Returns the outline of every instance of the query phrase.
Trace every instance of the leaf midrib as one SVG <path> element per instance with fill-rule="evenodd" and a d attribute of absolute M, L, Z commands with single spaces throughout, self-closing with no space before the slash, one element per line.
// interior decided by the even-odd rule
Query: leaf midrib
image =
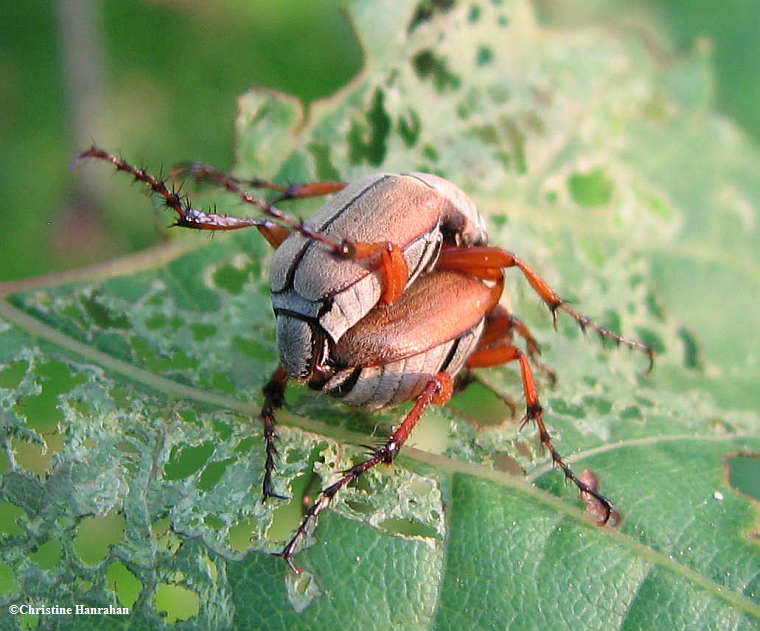
<path fill-rule="evenodd" d="M 181 384 L 113 357 L 64 334 L 9 303 L 6 298 L 9 286 L 18 287 L 18 283 L 0 285 L 0 315 L 33 335 L 66 349 L 146 387 L 172 397 L 180 397 L 238 412 L 247 416 L 258 416 L 259 410 L 256 404 Z M 424 462 L 452 475 L 465 474 L 492 481 L 517 490 L 590 528 L 596 528 L 595 524 L 580 510 L 560 498 L 534 486 L 532 482 L 537 476 L 548 471 L 550 467 L 539 469 L 527 478 L 521 479 L 476 463 L 471 463 L 428 452 L 409 446 L 404 449 L 402 457 Z M 731 591 L 662 553 L 611 527 L 605 534 L 650 563 L 660 566 L 691 581 L 745 613 L 760 619 L 760 606 L 737 592 Z M 358 445 L 367 442 L 369 436 L 334 427 L 316 420 L 302 417 L 283 410 L 280 416 L 284 425 L 290 425 L 340 442 Z M 738 440 L 757 437 L 750 434 L 722 434 L 718 436 L 696 436 L 672 435 L 620 441 L 574 454 L 569 460 L 576 460 L 593 454 L 613 451 L 628 446 L 688 439 L 721 440 Z"/>

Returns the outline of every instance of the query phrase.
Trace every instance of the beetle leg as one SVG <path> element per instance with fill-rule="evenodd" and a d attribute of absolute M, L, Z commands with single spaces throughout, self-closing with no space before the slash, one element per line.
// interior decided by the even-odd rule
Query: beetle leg
<path fill-rule="evenodd" d="M 389 304 L 396 302 L 403 293 L 409 278 L 408 264 L 401 248 L 395 244 L 388 242 L 370 243 L 358 242 L 354 243 L 344 242 L 348 250 L 348 254 L 344 258 L 355 260 L 362 260 L 377 257 L 372 266 L 380 271 L 382 291 L 380 299 L 382 303 Z"/>
<path fill-rule="evenodd" d="M 604 508 L 604 516 L 598 520 L 599 526 L 607 523 L 613 510 L 611 502 L 589 485 L 576 476 L 572 470 L 564 461 L 552 443 L 550 435 L 544 423 L 542 416 L 543 409 L 540 403 L 534 377 L 526 354 L 520 348 L 510 345 L 503 345 L 477 350 L 467 361 L 467 368 L 488 367 L 506 363 L 517 360 L 520 364 L 524 393 L 526 400 L 526 413 L 523 419 L 523 426 L 533 420 L 538 428 L 540 441 L 550 453 L 553 461 L 563 472 L 565 476 L 575 484 L 581 492 L 596 499 Z"/>
<path fill-rule="evenodd" d="M 371 457 L 345 471 L 343 476 L 333 484 L 323 489 L 317 500 L 312 504 L 294 535 L 282 551 L 276 555 L 283 557 L 294 572 L 301 573 L 301 569 L 293 563 L 292 559 L 299 545 L 311 526 L 316 523 L 319 515 L 326 507 L 339 490 L 359 477 L 363 473 L 379 464 L 391 464 L 426 408 L 431 404 L 444 405 L 450 398 L 453 391 L 453 379 L 448 373 L 442 372 L 431 379 L 417 398 L 414 405 L 402 422 L 385 444 L 372 450 Z"/>
<path fill-rule="evenodd" d="M 341 190 L 347 186 L 347 182 L 329 181 L 284 185 L 259 178 L 246 179 L 235 177 L 220 171 L 206 163 L 190 161 L 178 163 L 172 167 L 171 178 L 191 178 L 196 180 L 210 182 L 224 188 L 228 188 L 228 183 L 237 186 L 244 186 L 254 188 L 261 188 L 279 192 L 273 203 L 291 199 L 300 199 L 327 195 Z"/>
<path fill-rule="evenodd" d="M 333 239 L 277 208 L 274 202 L 270 203 L 263 200 L 242 188 L 240 180 L 220 172 L 208 165 L 197 163 L 185 163 L 175 167 L 174 173 L 187 174 L 193 177 L 210 180 L 227 190 L 238 195 L 243 202 L 256 206 L 271 219 L 256 217 L 241 217 L 209 212 L 192 207 L 189 197 L 181 192 L 180 188 L 168 188 L 164 179 L 152 175 L 143 169 L 132 165 L 121 158 L 93 145 L 77 157 L 76 161 L 93 158 L 111 162 L 117 169 L 131 174 L 135 179 L 148 185 L 152 191 L 164 199 L 165 205 L 175 211 L 177 219 L 174 225 L 193 229 L 217 231 L 256 227 L 273 247 L 277 248 L 293 230 L 321 244 L 339 258 L 351 260 L 360 260 L 377 257 L 377 262 L 372 265 L 380 268 L 383 290 L 381 300 L 386 303 L 395 302 L 402 294 L 409 277 L 406 260 L 400 247 L 389 242 L 367 243 Z M 345 187 L 345 182 L 319 182 L 299 185 L 283 186 L 264 180 L 251 180 L 250 186 L 275 189 L 283 193 L 277 200 L 319 196 L 338 191 Z"/>
<path fill-rule="evenodd" d="M 244 201 L 255 204 L 261 208 L 260 200 L 256 200 L 242 189 L 243 186 L 273 190 L 281 193 L 270 205 L 291 199 L 301 199 L 326 195 L 340 191 L 346 186 L 347 182 L 331 181 L 284 185 L 258 178 L 246 180 L 228 175 L 207 164 L 198 162 L 184 162 L 174 166 L 171 173 L 173 177 L 190 177 L 203 181 L 208 181 L 239 195 Z M 379 255 L 378 263 L 383 279 L 381 301 L 388 304 L 396 301 L 402 294 L 409 276 L 406 260 L 400 247 L 389 242 L 370 243 L 345 241 L 340 244 L 342 250 L 335 253 L 342 257 L 353 260 L 368 259 Z M 275 224 L 282 232 L 274 234 L 271 226 L 258 228 L 275 249 L 290 234 L 288 229 Z M 292 229 L 298 229 L 294 225 L 288 224 Z"/>
<path fill-rule="evenodd" d="M 326 195 L 342 190 L 348 184 L 345 182 L 331 181 L 284 185 L 257 178 L 245 180 L 228 175 L 207 164 L 196 162 L 187 162 L 176 165 L 172 170 L 172 177 L 188 176 L 203 181 L 208 181 L 239 195 L 244 201 L 255 204 L 270 215 L 270 211 L 262 208 L 261 202 L 242 189 L 242 186 L 275 190 L 281 193 L 270 205 L 286 200 L 307 198 Z M 379 256 L 378 263 L 383 279 L 381 301 L 388 304 L 396 301 L 402 294 L 409 277 L 406 260 L 400 247 L 389 242 L 370 243 L 342 241 L 340 245 L 340 251 L 334 250 L 342 259 L 363 260 Z M 275 248 L 288 236 L 289 232 L 286 228 L 280 227 L 286 232 L 270 236 L 271 227 L 258 228 Z M 292 229 L 298 229 L 295 225 L 289 224 Z"/>
<path fill-rule="evenodd" d="M 276 467 L 275 460 L 277 453 L 275 442 L 276 438 L 274 412 L 281 407 L 284 401 L 284 394 L 288 376 L 284 368 L 281 364 L 275 371 L 267 384 L 263 388 L 264 399 L 261 411 L 261 416 L 264 426 L 264 434 L 266 445 L 266 458 L 262 490 L 263 502 L 271 497 L 282 499 L 289 499 L 282 495 L 275 493 L 272 481 L 272 475 Z"/>
<path fill-rule="evenodd" d="M 518 267 L 532 287 L 550 309 L 556 329 L 557 321 L 557 310 L 561 309 L 574 318 L 583 331 L 590 327 L 601 336 L 642 351 L 648 356 L 649 362 L 647 373 L 651 371 L 654 359 L 653 350 L 648 345 L 633 339 L 625 337 L 598 324 L 590 318 L 575 311 L 564 301 L 559 296 L 541 276 L 513 253 L 494 247 L 473 247 L 469 248 L 443 247 L 437 265 L 437 269 L 448 269 L 461 271 L 483 278 L 491 278 L 494 270 L 499 268 Z"/>
<path fill-rule="evenodd" d="M 511 342 L 513 330 L 525 340 L 527 353 L 531 361 L 537 368 L 548 376 L 552 386 L 556 384 L 556 374 L 554 370 L 542 362 L 539 358 L 541 351 L 540 346 L 522 320 L 510 312 L 502 305 L 497 305 L 487 317 L 485 329 L 479 343 L 479 349 L 486 348 L 498 341 L 502 345 L 507 341 Z"/>
<path fill-rule="evenodd" d="M 258 227 L 270 243 L 276 246 L 280 244 L 290 231 L 295 231 L 310 239 L 318 242 L 338 256 L 350 259 L 351 244 L 334 240 L 277 208 L 274 204 L 266 202 L 240 187 L 232 178 L 223 179 L 219 182 L 226 189 L 236 194 L 245 202 L 256 206 L 266 215 L 273 220 L 251 217 L 238 217 L 204 211 L 192 207 L 188 196 L 182 194 L 179 188 L 168 188 L 164 180 L 128 163 L 124 160 L 93 145 L 77 157 L 75 162 L 88 158 L 94 158 L 110 162 L 119 170 L 129 173 L 137 180 L 146 183 L 153 192 L 164 198 L 164 204 L 176 212 L 177 216 L 176 226 L 202 230 L 233 230 L 251 227 Z M 332 183 L 336 186 L 343 183 Z"/>

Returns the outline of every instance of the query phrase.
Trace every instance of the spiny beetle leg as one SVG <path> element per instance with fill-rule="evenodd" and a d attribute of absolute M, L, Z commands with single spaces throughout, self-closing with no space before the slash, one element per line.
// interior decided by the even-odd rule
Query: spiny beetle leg
<path fill-rule="evenodd" d="M 312 525 L 317 523 L 319 514 L 328 506 L 330 501 L 340 489 L 355 480 L 363 473 L 379 464 L 391 464 L 395 459 L 425 409 L 431 404 L 443 405 L 451 398 L 453 391 L 453 379 L 448 373 L 442 372 L 431 379 L 417 398 L 413 407 L 386 443 L 371 450 L 371 457 L 345 471 L 340 479 L 323 490 L 318 498 L 310 507 L 293 537 L 278 556 L 284 558 L 292 570 L 298 574 L 303 570 L 294 564 L 292 558 Z"/>
<path fill-rule="evenodd" d="M 260 178 L 238 178 L 222 172 L 210 165 L 200 162 L 191 161 L 178 163 L 172 167 L 170 174 L 172 178 L 190 178 L 202 181 L 210 182 L 226 189 L 228 183 L 238 186 L 242 186 L 272 190 L 280 193 L 274 203 L 290 199 L 300 199 L 327 195 L 343 189 L 347 184 L 346 182 L 330 181 L 316 182 L 284 185 Z"/>
<path fill-rule="evenodd" d="M 380 268 L 383 290 L 381 300 L 386 303 L 395 302 L 402 294 L 408 279 L 408 270 L 404 254 L 397 245 L 388 242 L 376 243 L 364 243 L 333 239 L 258 197 L 241 187 L 238 179 L 220 172 L 208 165 L 197 163 L 186 163 L 177 167 L 172 171 L 177 175 L 186 174 L 196 178 L 210 180 L 229 191 L 238 195 L 242 201 L 255 206 L 273 220 L 257 217 L 241 217 L 209 212 L 192 207 L 189 197 L 181 193 L 179 188 L 168 188 L 164 179 L 152 175 L 144 169 L 133 166 L 118 156 L 93 145 L 77 157 L 75 163 L 88 158 L 100 159 L 112 163 L 118 170 L 130 173 L 136 180 L 147 184 L 154 193 L 162 197 L 166 205 L 177 213 L 176 226 L 201 230 L 219 231 L 256 227 L 273 247 L 277 248 L 293 230 L 321 244 L 339 258 L 350 260 L 378 259 L 372 266 Z M 321 182 L 284 187 L 264 180 L 253 180 L 251 185 L 283 191 L 283 195 L 278 199 L 302 198 L 323 195 L 338 191 L 345 187 L 344 182 Z"/>
<path fill-rule="evenodd" d="M 237 179 L 220 172 L 208 165 L 202 165 L 204 179 L 212 180 L 221 187 L 237 195 L 244 202 L 255 206 L 267 215 L 291 230 L 295 231 L 312 240 L 320 243 L 337 256 L 345 257 L 346 246 L 344 242 L 337 241 L 318 231 L 306 224 L 302 220 L 292 217 L 278 208 L 272 203 L 268 203 L 244 188 L 239 184 Z"/>
<path fill-rule="evenodd" d="M 646 373 L 650 372 L 653 366 L 654 356 L 653 350 L 647 345 L 636 340 L 625 337 L 598 324 L 588 317 L 577 312 L 564 302 L 545 280 L 515 254 L 499 248 L 486 247 L 459 248 L 450 246 L 443 248 L 436 268 L 462 271 L 477 277 L 490 278 L 494 269 L 513 267 L 519 268 L 531 286 L 547 305 L 551 311 L 555 326 L 557 321 L 556 311 L 561 309 L 574 318 L 583 331 L 589 328 L 595 331 L 603 338 L 607 338 L 644 352 L 650 361 Z"/>
<path fill-rule="evenodd" d="M 118 156 L 112 154 L 93 145 L 87 150 L 81 153 L 75 160 L 75 164 L 84 159 L 91 158 L 103 160 L 112 163 L 118 171 L 123 171 L 132 175 L 136 181 L 144 182 L 156 194 L 163 198 L 165 205 L 175 211 L 178 219 L 174 225 L 193 229 L 219 231 L 217 230 L 233 230 L 252 227 L 256 227 L 261 230 L 268 229 L 274 231 L 281 227 L 268 219 L 245 217 L 236 217 L 215 213 L 211 213 L 192 207 L 189 197 L 183 194 L 178 187 L 167 188 L 165 179 L 151 175 L 148 171 L 130 164 Z"/>
<path fill-rule="evenodd" d="M 264 399 L 261 411 L 261 416 L 264 426 L 264 434 L 266 445 L 266 457 L 262 491 L 262 498 L 264 502 L 271 497 L 279 499 L 289 499 L 282 495 L 275 493 L 272 481 L 272 476 L 276 466 L 275 460 L 277 453 L 275 442 L 276 438 L 274 412 L 281 407 L 284 401 L 284 396 L 288 375 L 284 368 L 281 364 L 275 371 L 267 384 L 263 388 Z"/>
<path fill-rule="evenodd" d="M 178 217 L 175 225 L 192 229 L 209 230 L 233 230 L 257 226 L 272 245 L 278 245 L 288 234 L 282 230 L 297 232 L 308 238 L 318 242 L 338 256 L 345 256 L 346 247 L 344 243 L 332 239 L 280 210 L 275 206 L 240 188 L 232 178 L 223 178 L 220 183 L 226 189 L 236 194 L 245 202 L 257 206 L 266 216 L 280 223 L 275 223 L 267 219 L 247 217 L 239 217 L 203 211 L 192 207 L 188 197 L 180 193 L 179 189 L 168 189 L 164 180 L 153 176 L 143 169 L 134 166 L 119 157 L 93 145 L 76 158 L 76 162 L 88 158 L 95 158 L 110 162 L 119 170 L 132 174 L 136 180 L 146 183 L 153 192 L 164 198 L 165 204 L 176 212 Z"/>
<path fill-rule="evenodd" d="M 559 453 L 552 444 L 551 437 L 544 423 L 542 416 L 542 407 L 540 403 L 534 377 L 526 354 L 520 348 L 510 345 L 502 345 L 478 350 L 468 359 L 467 364 L 468 368 L 487 367 L 502 364 L 517 360 L 520 364 L 524 393 L 526 401 L 526 413 L 523 419 L 523 425 L 531 421 L 535 422 L 538 428 L 540 441 L 550 453 L 553 461 L 563 472 L 565 476 L 575 484 L 582 493 L 592 497 L 599 502 L 601 509 L 601 516 L 596 523 L 604 526 L 608 521 L 613 510 L 611 502 L 588 484 L 577 477 L 570 467 L 566 464 Z"/>
<path fill-rule="evenodd" d="M 378 257 L 376 265 L 381 270 L 383 291 L 380 299 L 386 303 L 395 302 L 402 294 L 409 277 L 407 264 L 402 250 L 396 245 L 388 242 L 370 243 L 343 241 L 337 242 L 311 228 L 299 220 L 293 219 L 275 207 L 274 203 L 289 199 L 299 199 L 326 195 L 339 191 L 345 187 L 347 183 L 334 181 L 294 184 L 286 186 L 262 179 L 242 180 L 219 171 L 210 165 L 194 162 L 176 164 L 172 171 L 173 176 L 188 176 L 205 181 L 210 181 L 223 188 L 238 195 L 243 201 L 257 206 L 266 213 L 292 229 L 328 247 L 333 253 L 341 258 L 352 260 L 363 260 Z M 282 193 L 273 203 L 268 204 L 242 188 L 244 185 L 278 191 Z M 271 228 L 259 229 L 275 248 L 287 237 L 287 232 L 270 235 Z"/>

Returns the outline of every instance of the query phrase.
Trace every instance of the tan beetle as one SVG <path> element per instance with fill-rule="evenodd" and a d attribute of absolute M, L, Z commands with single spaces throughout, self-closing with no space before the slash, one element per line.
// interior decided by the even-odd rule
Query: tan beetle
<path fill-rule="evenodd" d="M 380 271 L 371 271 L 363 261 L 337 258 L 310 238 L 298 233 L 291 235 L 275 250 L 270 269 L 270 284 L 274 311 L 277 318 L 277 336 L 281 360 L 289 375 L 299 378 L 309 378 L 330 356 L 329 345 L 335 343 L 379 302 L 394 303 L 402 293 L 391 290 L 392 278 L 399 276 L 398 287 L 409 287 L 421 273 L 434 269 L 442 243 L 466 247 L 485 244 L 487 239 L 484 223 L 472 202 L 453 184 L 434 175 L 418 173 L 401 175 L 373 175 L 350 183 L 310 218 L 310 225 L 324 235 L 341 242 L 354 244 L 379 242 L 389 254 L 399 249 L 404 254 L 396 270 L 392 262 L 381 263 Z M 379 406 L 388 403 L 377 399 Z"/>
<path fill-rule="evenodd" d="M 211 181 L 239 195 L 243 201 L 257 206 L 267 217 L 235 217 L 193 209 L 188 199 L 156 177 L 93 145 L 78 157 L 106 160 L 145 183 L 177 213 L 177 225 L 196 229 L 227 230 L 256 226 L 276 249 L 269 272 L 281 364 L 265 387 L 262 411 L 267 455 L 263 479 L 263 497 L 285 498 L 274 492 L 272 477 L 275 466 L 275 410 L 283 405 L 286 382 L 292 377 L 350 404 L 374 408 L 415 400 L 414 406 L 384 445 L 372 449 L 368 458 L 346 471 L 338 481 L 324 489 L 281 554 L 294 571 L 300 571 L 291 560 L 304 536 L 337 491 L 377 464 L 393 462 L 427 405 L 448 403 L 454 389 L 454 379 L 461 370 L 519 361 L 526 403 L 524 422 L 536 421 L 540 438 L 555 463 L 585 496 L 595 498 L 601 505 L 600 525 L 609 520 L 613 505 L 574 473 L 555 449 L 546 428 L 530 363 L 540 349 L 525 325 L 499 303 L 504 289 L 504 268 L 518 267 L 556 319 L 559 308 L 573 317 L 583 330 L 590 328 L 605 337 L 646 352 L 652 366 L 653 352 L 647 345 L 612 332 L 570 308 L 539 275 L 513 253 L 487 245 L 486 226 L 469 197 L 455 185 L 435 175 L 421 173 L 372 175 L 351 183 L 329 182 L 284 186 L 260 179 L 243 182 L 200 163 L 182 163 L 174 170 L 178 174 Z M 336 193 L 306 224 L 280 211 L 275 204 L 283 199 L 308 197 Z M 282 195 L 270 204 L 244 189 L 244 185 L 278 191 Z M 514 333 L 526 339 L 527 354 L 513 343 Z"/>

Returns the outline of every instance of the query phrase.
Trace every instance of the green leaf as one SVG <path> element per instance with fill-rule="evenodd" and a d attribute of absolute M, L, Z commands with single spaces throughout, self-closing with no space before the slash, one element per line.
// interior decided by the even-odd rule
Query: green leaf
<path fill-rule="evenodd" d="M 191 235 L 166 248 L 67 276 L 0 285 L 0 421 L 2 425 L 0 587 L 4 603 L 131 607 L 130 616 L 110 616 L 108 623 L 137 628 L 354 628 L 358 624 L 392 628 L 760 628 L 760 556 L 757 500 L 733 487 L 725 463 L 760 451 L 760 324 L 755 316 L 760 292 L 758 151 L 734 127 L 711 112 L 709 60 L 700 53 L 667 65 L 623 29 L 547 30 L 536 23 L 529 3 L 517 0 L 464 5 L 363 1 L 350 5 L 356 30 L 365 45 L 366 69 L 351 85 L 305 112 L 295 100 L 257 89 L 241 97 L 238 121 L 238 173 L 291 180 L 353 178 L 374 170 L 423 170 L 443 174 L 470 192 L 489 221 L 490 242 L 518 253 L 582 311 L 657 348 L 655 372 L 645 377 L 646 358 L 585 339 L 567 318 L 553 333 L 550 319 L 523 279 L 510 280 L 513 306 L 543 344 L 543 360 L 558 372 L 557 386 L 539 374 L 541 396 L 555 444 L 575 470 L 592 469 L 624 518 L 618 528 L 596 528 L 533 437 L 490 390 L 521 401 L 520 377 L 511 366 L 481 371 L 482 387 L 426 413 L 395 466 L 372 471 L 338 496 L 297 559 L 307 572 L 297 577 L 275 556 L 301 519 L 301 503 L 361 456 L 360 444 L 380 439 L 407 407 L 371 415 L 291 385 L 282 414 L 276 487 L 292 501 L 262 503 L 259 494 L 264 459 L 258 415 L 261 388 L 278 363 L 267 283 L 268 246 L 255 234 L 223 235 L 211 241 Z M 41 617 L 41 626 L 102 627 L 102 616 Z M 11 629 L 34 622 L 8 617 Z"/>

